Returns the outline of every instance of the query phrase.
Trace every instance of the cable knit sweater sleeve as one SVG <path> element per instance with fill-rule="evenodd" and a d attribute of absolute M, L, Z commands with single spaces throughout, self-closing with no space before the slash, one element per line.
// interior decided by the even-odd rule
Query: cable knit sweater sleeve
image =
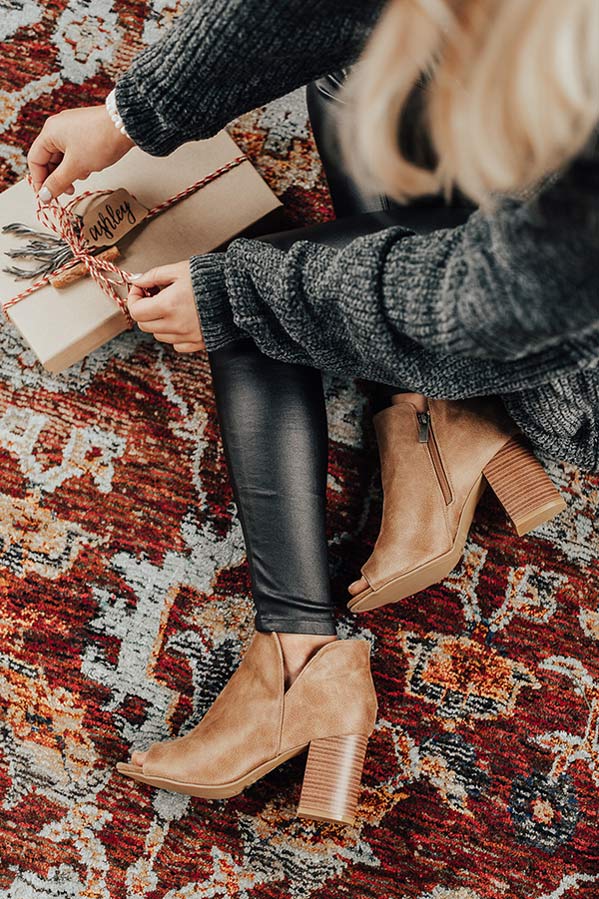
<path fill-rule="evenodd" d="M 162 37 L 139 53 L 115 85 L 116 105 L 132 140 L 144 151 L 157 156 L 167 155 L 184 142 L 211 137 L 237 116 L 284 94 L 323 74 L 336 70 L 354 62 L 383 4 L 381 0 L 291 0 L 192 0 Z"/>
<path fill-rule="evenodd" d="M 476 210 L 463 226 L 418 236 L 396 227 L 355 239 L 342 250 L 299 240 L 287 252 L 256 240 L 237 239 L 225 253 L 191 258 L 192 280 L 208 348 L 215 349 L 243 333 L 251 335 L 264 352 L 280 358 L 392 383 L 405 378 L 411 361 L 413 378 L 409 383 L 421 390 L 435 390 L 432 378 L 451 369 L 463 392 L 470 359 L 476 362 L 476 390 L 519 389 L 548 380 L 552 375 L 590 365 L 596 357 L 599 332 L 599 225 L 593 191 L 599 184 L 581 159 L 553 186 L 531 203 L 504 202 L 489 216 Z M 584 199 L 574 195 L 583 187 Z"/>

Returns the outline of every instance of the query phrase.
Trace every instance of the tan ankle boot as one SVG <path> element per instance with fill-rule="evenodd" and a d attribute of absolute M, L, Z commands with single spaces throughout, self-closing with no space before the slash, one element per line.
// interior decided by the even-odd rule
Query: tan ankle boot
<path fill-rule="evenodd" d="M 383 493 L 382 525 L 372 553 L 361 570 L 369 586 L 351 599 L 347 606 L 354 612 L 369 610 L 400 600 L 444 579 L 461 558 L 476 507 L 487 483 L 492 487 L 520 536 L 561 512 L 566 505 L 543 468 L 521 438 L 517 428 L 498 401 L 486 398 L 454 402 L 429 399 L 427 412 L 419 412 L 411 402 L 401 402 L 381 410 L 373 419 L 379 447 Z"/>
<path fill-rule="evenodd" d="M 251 644 L 235 673 L 197 726 L 183 737 L 152 745 L 142 766 L 119 763 L 116 769 L 137 781 L 202 798 L 227 798 L 235 795 L 293 756 L 309 749 L 297 814 L 303 817 L 353 824 L 368 739 L 374 728 L 377 710 L 377 701 L 370 671 L 370 644 L 364 640 L 341 640 L 325 644 L 309 660 L 289 689 L 285 693 L 283 653 L 277 633 L 256 632 Z"/>

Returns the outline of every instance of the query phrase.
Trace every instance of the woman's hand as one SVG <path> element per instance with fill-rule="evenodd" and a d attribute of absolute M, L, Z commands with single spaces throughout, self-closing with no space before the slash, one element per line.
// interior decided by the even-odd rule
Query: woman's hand
<path fill-rule="evenodd" d="M 47 118 L 40 133 L 33 142 L 27 156 L 27 161 L 36 192 L 44 186 L 50 192 L 39 197 L 45 203 L 52 197 L 57 198 L 63 193 L 74 194 L 74 180 L 87 178 L 93 171 L 100 171 L 117 161 L 135 145 L 131 139 L 121 133 L 108 114 L 105 105 L 66 110 Z"/>
<path fill-rule="evenodd" d="M 178 263 L 156 267 L 138 277 L 128 293 L 127 303 L 131 316 L 138 324 L 141 330 L 152 334 L 159 341 L 173 344 L 175 351 L 183 353 L 194 352 L 205 348 L 191 279 L 189 260 Z M 159 291 L 150 296 L 145 296 L 140 288 L 154 289 Z"/>

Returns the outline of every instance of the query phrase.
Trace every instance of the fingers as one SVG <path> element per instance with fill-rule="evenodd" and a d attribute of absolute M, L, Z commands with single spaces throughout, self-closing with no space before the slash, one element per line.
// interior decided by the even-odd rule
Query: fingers
<path fill-rule="evenodd" d="M 168 343 L 173 344 L 184 342 L 185 335 L 180 333 L 176 333 L 155 331 L 153 334 L 154 338 L 159 341 Z"/>
<path fill-rule="evenodd" d="M 147 288 L 154 286 L 168 286 L 180 276 L 181 272 L 181 268 L 179 263 L 170 265 L 162 265 L 151 269 L 135 279 L 135 286 Z"/>
<path fill-rule="evenodd" d="M 38 192 L 43 183 L 50 173 L 49 162 L 57 157 L 62 157 L 62 153 L 53 143 L 49 135 L 44 133 L 45 127 L 34 140 L 27 155 L 27 161 L 34 186 L 35 191 Z"/>
<path fill-rule="evenodd" d="M 140 299 L 144 298 L 145 296 L 144 292 L 136 286 L 130 284 L 128 293 L 127 302 L 132 304 Z"/>
<path fill-rule="evenodd" d="M 168 319 L 163 318 L 137 324 L 140 330 L 147 333 L 151 333 L 158 339 L 158 334 L 162 334 L 171 336 L 180 341 L 186 332 L 178 330 L 170 324 Z"/>
<path fill-rule="evenodd" d="M 174 351 L 181 353 L 190 353 L 199 351 L 204 349 L 204 343 L 199 341 L 197 342 L 187 342 L 178 344 L 174 344 Z"/>
<path fill-rule="evenodd" d="M 57 152 L 52 153 L 47 164 L 48 174 L 55 170 L 61 162 L 63 157 L 62 153 L 57 151 Z"/>
<path fill-rule="evenodd" d="M 41 164 L 34 163 L 29 165 L 30 172 L 33 183 L 33 187 L 36 194 L 38 195 L 49 173 L 49 169 Z"/>
<path fill-rule="evenodd" d="M 86 179 L 91 173 L 91 169 L 85 166 L 79 161 L 70 156 L 68 150 L 59 165 L 48 175 L 43 184 L 41 199 L 45 202 L 49 199 L 48 195 L 43 191 L 44 187 L 49 193 L 50 197 L 55 198 L 66 192 L 72 193 L 74 191 L 68 189 L 73 186 L 73 182 L 78 179 Z"/>
<path fill-rule="evenodd" d="M 152 332 L 155 339 L 160 342 L 171 344 L 176 352 L 186 353 L 195 352 L 204 349 L 204 344 L 203 340 L 185 340 L 186 335 L 181 333 L 163 332 L 157 329 L 162 325 L 163 327 L 163 321 L 156 322 L 156 329 L 147 327 L 140 327 L 141 330 Z"/>
<path fill-rule="evenodd" d="M 50 173 L 54 171 L 58 166 L 62 159 L 62 154 L 58 153 L 53 153 L 51 158 L 48 164 L 48 168 Z M 71 195 L 75 194 L 75 188 L 73 184 L 72 184 L 65 188 L 64 193 Z"/>
<path fill-rule="evenodd" d="M 87 178 L 91 171 L 61 146 L 61 142 L 54 134 L 54 127 L 51 116 L 47 121 L 39 134 L 33 142 L 27 156 L 27 160 L 35 190 L 39 193 L 43 186 L 47 190 L 40 197 L 45 203 L 52 197 L 57 197 L 66 192 L 70 194 L 74 193 L 73 182 L 78 179 Z"/>
<path fill-rule="evenodd" d="M 140 330 L 151 333 L 158 341 L 172 344 L 177 352 L 197 352 L 205 347 L 192 287 L 185 277 L 188 270 L 188 262 L 169 265 L 159 266 L 135 277 L 130 287 L 127 303 L 132 319 L 136 321 Z M 159 291 L 151 296 L 144 294 L 149 290 Z"/>
<path fill-rule="evenodd" d="M 145 296 L 138 287 L 139 281 L 130 290 L 127 301 L 129 310 L 135 321 L 144 323 L 159 319 L 163 319 L 173 312 L 174 305 L 174 297 L 168 287 L 161 290 L 153 296 Z"/>
<path fill-rule="evenodd" d="M 186 329 L 182 330 L 177 328 L 169 319 L 163 318 L 139 323 L 138 321 L 138 326 L 141 331 L 152 334 L 156 340 L 173 344 L 178 343 L 184 343 L 188 342 L 193 343 L 197 342 L 197 335 L 192 333 Z"/>

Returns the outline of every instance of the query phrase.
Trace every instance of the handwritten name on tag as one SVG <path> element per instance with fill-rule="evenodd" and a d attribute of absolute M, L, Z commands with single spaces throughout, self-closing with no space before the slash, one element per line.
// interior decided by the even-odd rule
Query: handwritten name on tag
<path fill-rule="evenodd" d="M 104 196 L 91 201 L 83 213 L 82 229 L 81 236 L 90 246 L 101 247 L 114 245 L 126 234 L 140 223 L 148 214 L 149 210 L 133 197 L 123 188 L 119 188 Z"/>

